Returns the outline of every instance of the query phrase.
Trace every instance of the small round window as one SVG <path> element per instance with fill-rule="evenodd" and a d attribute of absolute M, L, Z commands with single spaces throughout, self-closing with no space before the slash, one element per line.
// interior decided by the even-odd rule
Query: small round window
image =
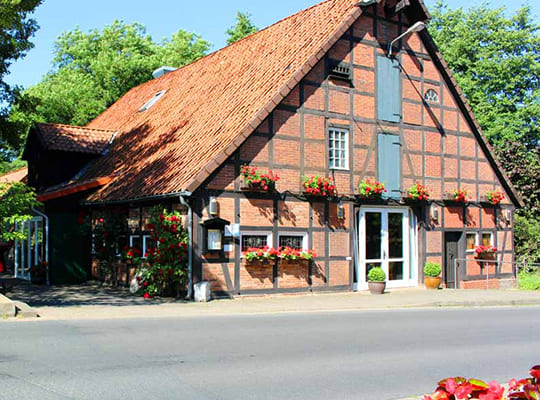
<path fill-rule="evenodd" d="M 438 94 L 435 90 L 431 89 L 428 89 L 425 94 L 424 97 L 425 100 L 429 102 L 435 103 L 439 102 L 439 98 Z"/>

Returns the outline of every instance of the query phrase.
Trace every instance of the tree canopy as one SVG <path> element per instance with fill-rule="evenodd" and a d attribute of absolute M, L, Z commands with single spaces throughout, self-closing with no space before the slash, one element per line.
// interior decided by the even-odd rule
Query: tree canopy
<path fill-rule="evenodd" d="M 158 43 L 152 40 L 141 24 L 126 24 L 120 21 L 116 21 L 104 27 L 102 31 L 94 30 L 85 33 L 78 29 L 62 34 L 56 41 L 52 69 L 41 82 L 20 93 L 10 115 L 11 122 L 17 126 L 19 134 L 19 146 L 23 142 L 29 127 L 34 122 L 51 122 L 78 125 L 84 125 L 106 109 L 130 89 L 151 79 L 151 73 L 161 66 L 181 67 L 192 62 L 205 55 L 210 48 L 210 44 L 198 35 L 180 30 L 171 37 Z"/>
<path fill-rule="evenodd" d="M 23 57 L 26 52 L 34 46 L 29 40 L 34 34 L 38 28 L 36 21 L 29 16 L 43 0 L 0 0 L 0 161 L 4 158 L 8 157 L 8 149 L 16 142 L 17 136 L 15 132 L 7 122 L 8 107 L 1 105 L 4 104 L 8 105 L 12 99 L 13 89 L 4 80 L 13 62 Z"/>
<path fill-rule="evenodd" d="M 465 10 L 461 8 L 454 10 L 450 9 L 440 0 L 432 11 L 433 17 L 429 24 L 430 32 L 472 107 L 479 122 L 491 143 L 495 145 L 500 145 L 509 140 L 522 142 L 529 148 L 535 148 L 540 142 L 540 48 L 539 25 L 534 22 L 530 6 L 525 6 L 517 10 L 514 15 L 506 16 L 504 8 L 492 9 L 485 4 Z"/>
<path fill-rule="evenodd" d="M 237 21 L 235 25 L 227 29 L 226 33 L 228 36 L 227 43 L 231 44 L 237 41 L 258 31 L 259 30 L 251 21 L 251 14 L 249 13 L 237 12 Z"/>
<path fill-rule="evenodd" d="M 21 222 L 31 218 L 30 208 L 39 204 L 36 200 L 36 196 L 33 190 L 23 183 L 18 182 L 16 183 L 0 183 L 0 242 L 6 242 L 17 239 L 24 239 L 20 232 L 16 232 L 12 228 L 15 223 Z"/>

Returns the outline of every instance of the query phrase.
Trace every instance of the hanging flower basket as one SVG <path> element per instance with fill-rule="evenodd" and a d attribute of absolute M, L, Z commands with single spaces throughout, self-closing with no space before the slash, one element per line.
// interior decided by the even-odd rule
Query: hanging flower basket
<path fill-rule="evenodd" d="M 304 192 L 307 196 L 327 198 L 338 195 L 335 184 L 332 178 L 316 175 L 311 177 L 303 177 L 302 182 Z"/>
<path fill-rule="evenodd" d="M 275 190 L 275 184 L 280 178 L 270 170 L 268 173 L 263 173 L 259 171 L 256 167 L 252 167 L 245 165 L 241 169 L 242 181 L 242 190 L 267 192 Z"/>
<path fill-rule="evenodd" d="M 381 199 L 382 195 L 388 191 L 385 187 L 385 184 L 370 178 L 366 178 L 360 182 L 359 187 L 359 193 L 360 197 L 367 199 Z"/>

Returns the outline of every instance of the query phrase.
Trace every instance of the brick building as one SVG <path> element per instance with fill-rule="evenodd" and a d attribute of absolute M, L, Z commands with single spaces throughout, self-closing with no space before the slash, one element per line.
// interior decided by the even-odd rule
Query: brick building
<path fill-rule="evenodd" d="M 29 182 L 44 189 L 41 195 L 52 224 L 51 266 L 71 265 L 69 273 L 56 271 L 57 280 L 85 280 L 90 270 L 90 257 L 64 251 L 61 244 L 78 236 L 75 221 L 79 209 L 123 206 L 143 221 L 148 207 L 155 204 L 184 205 L 192 234 L 192 281 L 211 281 L 216 296 L 275 292 L 366 289 L 366 271 L 380 265 L 387 274 L 390 288 L 422 285 L 424 263 L 431 260 L 443 264 L 443 279 L 447 287 L 475 287 L 489 272 L 495 285 L 513 277 L 511 264 L 482 262 L 473 257 L 477 244 L 497 246 L 492 261 L 513 261 L 512 211 L 522 202 L 498 163 L 461 92 L 422 22 L 430 18 L 421 0 L 381 1 L 329 0 L 301 12 L 198 61 L 132 89 L 85 128 L 37 125 L 26 147 L 39 146 L 27 154 L 30 164 Z M 285 245 L 317 252 L 313 262 L 253 264 L 241 255 L 249 247 L 278 247 Z M 274 192 L 244 190 L 240 171 L 244 164 L 279 175 Z M 306 196 L 301 177 L 332 177 L 338 191 L 328 199 Z M 61 179 L 39 177 L 38 159 L 54 150 L 57 157 L 66 157 Z M 381 200 L 359 197 L 358 184 L 367 177 L 384 181 L 388 190 Z M 408 201 L 407 190 L 418 182 L 430 189 L 430 201 Z M 217 250 L 207 250 L 211 223 L 222 224 L 223 239 Z M 131 243 L 148 246 L 143 222 L 128 235 Z M 485 201 L 488 191 L 500 191 L 506 198 L 496 206 Z M 462 203 L 451 198 L 456 189 L 466 190 L 471 198 Z M 471 259 L 456 269 L 453 259 Z M 44 132 L 58 140 L 42 141 Z M 73 176 L 65 183 L 67 171 Z"/>

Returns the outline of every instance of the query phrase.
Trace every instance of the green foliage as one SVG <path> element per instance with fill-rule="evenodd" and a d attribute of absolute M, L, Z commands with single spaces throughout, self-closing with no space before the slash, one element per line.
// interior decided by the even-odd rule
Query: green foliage
<path fill-rule="evenodd" d="M 516 11 L 514 15 L 506 17 L 504 8 L 491 9 L 485 4 L 465 10 L 461 8 L 454 10 L 450 9 L 440 0 L 432 11 L 433 17 L 429 26 L 433 37 L 473 109 L 478 120 L 489 140 L 496 145 L 503 144 L 506 140 L 519 141 L 529 148 L 535 147 L 540 139 L 540 131 L 538 123 L 540 116 L 540 48 L 539 26 L 534 22 L 530 6 L 525 6 Z"/>
<path fill-rule="evenodd" d="M 0 160 L 7 160 L 14 156 L 13 147 L 18 141 L 17 131 L 13 125 L 9 123 L 7 119 L 8 113 L 8 107 L 3 107 L 2 104 L 9 105 L 13 99 L 13 89 L 4 81 L 4 77 L 8 74 L 9 69 L 13 62 L 24 57 L 27 51 L 34 46 L 29 40 L 34 34 L 38 28 L 36 21 L 29 16 L 43 0 L 0 0 Z"/>
<path fill-rule="evenodd" d="M 532 269 L 525 268 L 519 271 L 518 278 L 519 289 L 524 290 L 540 290 L 540 268 Z"/>
<path fill-rule="evenodd" d="M 236 24 L 228 29 L 227 29 L 226 33 L 228 36 L 227 43 L 230 44 L 234 43 L 239 40 L 256 32 L 259 30 L 251 21 L 251 13 L 246 13 L 238 12 L 236 20 L 237 20 Z"/>
<path fill-rule="evenodd" d="M 0 174 L 4 174 L 21 168 L 26 167 L 27 163 L 25 161 L 18 159 L 16 159 L 12 161 L 1 161 L 0 159 Z"/>
<path fill-rule="evenodd" d="M 437 263 L 431 262 L 427 262 L 424 267 L 424 275 L 427 277 L 439 277 L 441 273 L 442 269 L 441 265 Z"/>
<path fill-rule="evenodd" d="M 519 262 L 540 263 L 540 218 L 530 213 L 527 215 L 515 215 L 514 220 L 515 251 Z"/>
<path fill-rule="evenodd" d="M 374 267 L 369 270 L 368 275 L 368 281 L 371 282 L 384 282 L 386 279 L 386 275 L 382 268 L 378 267 Z"/>
<path fill-rule="evenodd" d="M 130 89 L 152 79 L 151 73 L 161 66 L 181 67 L 192 62 L 205 55 L 210 48 L 210 44 L 198 35 L 181 30 L 159 43 L 154 42 L 142 25 L 136 23 L 128 25 L 120 21 L 116 21 L 101 31 L 95 30 L 86 33 L 78 29 L 62 34 L 55 43 L 55 53 L 52 70 L 45 76 L 41 82 L 19 93 L 10 115 L 10 121 L 18 130 L 18 140 L 16 144 L 20 149 L 30 125 L 34 122 L 50 122 L 77 125 L 85 125 L 115 102 Z"/>
<path fill-rule="evenodd" d="M 12 184 L 4 183 L 0 183 L 0 241 L 9 241 L 19 239 L 24 239 L 24 235 L 19 232 L 13 231 L 13 224 L 22 222 L 31 218 L 30 212 L 30 208 L 39 204 L 36 200 L 36 196 L 32 189 L 22 183 L 18 182 Z"/>
<path fill-rule="evenodd" d="M 188 275 L 187 267 L 188 253 L 188 235 L 182 225 L 182 217 L 178 211 L 171 212 L 155 207 L 152 212 L 151 220 L 147 227 L 152 233 L 152 241 L 159 244 L 158 248 L 148 250 L 147 263 L 140 272 L 137 279 L 141 289 L 141 294 L 146 298 L 157 296 L 177 294 L 186 286 Z"/>

